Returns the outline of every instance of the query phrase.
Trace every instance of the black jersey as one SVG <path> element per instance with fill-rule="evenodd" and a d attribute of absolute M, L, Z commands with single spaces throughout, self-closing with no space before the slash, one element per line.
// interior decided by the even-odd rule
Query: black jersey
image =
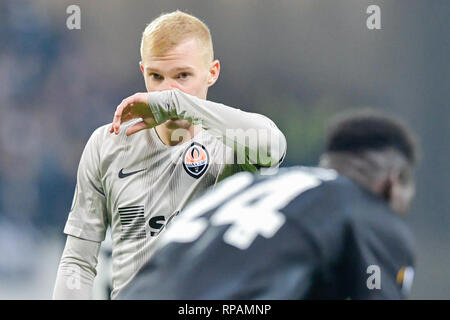
<path fill-rule="evenodd" d="M 256 177 L 248 173 L 238 174 L 220 183 L 216 188 L 190 204 L 172 223 L 160 239 L 160 248 L 151 261 L 146 264 L 124 290 L 118 298 L 128 299 L 403 299 L 411 285 L 413 274 L 412 237 L 403 220 L 392 212 L 385 201 L 362 188 L 347 178 L 337 175 L 335 171 L 317 168 L 293 167 L 280 170 L 278 174 L 270 177 Z"/>

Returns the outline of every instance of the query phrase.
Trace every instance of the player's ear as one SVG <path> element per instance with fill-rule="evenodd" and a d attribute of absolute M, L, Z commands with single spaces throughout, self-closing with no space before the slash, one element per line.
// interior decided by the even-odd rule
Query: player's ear
<path fill-rule="evenodd" d="M 390 205 L 391 209 L 398 214 L 402 214 L 405 210 L 406 207 L 403 199 L 405 195 L 403 191 L 405 191 L 402 185 L 400 175 L 400 171 L 392 168 L 387 175 L 382 184 L 382 191 L 381 195 Z"/>
<path fill-rule="evenodd" d="M 391 183 L 390 202 L 391 208 L 398 214 L 402 215 L 402 216 L 406 214 L 410 206 L 410 204 L 415 192 L 414 179 L 410 178 L 404 176 L 404 171 L 403 173 L 399 170 L 400 171 L 393 172 L 390 179 Z"/>
<path fill-rule="evenodd" d="M 213 85 L 217 80 L 219 76 L 220 72 L 220 64 L 219 60 L 214 60 L 211 64 L 209 69 L 208 86 L 209 87 Z"/>
<path fill-rule="evenodd" d="M 392 200 L 392 196 L 393 186 L 395 182 L 392 180 L 393 176 L 389 176 L 384 182 L 382 186 L 382 196 L 387 202 L 391 202 Z"/>
<path fill-rule="evenodd" d="M 382 198 L 388 203 L 390 203 L 392 199 L 392 194 L 393 186 L 394 180 L 393 182 L 394 176 L 391 174 L 387 174 L 382 177 L 380 177 L 374 182 L 372 186 L 372 191 L 376 194 L 378 195 Z"/>
<path fill-rule="evenodd" d="M 139 62 L 140 69 L 143 75 L 145 76 L 144 73 L 144 67 L 142 61 Z"/>

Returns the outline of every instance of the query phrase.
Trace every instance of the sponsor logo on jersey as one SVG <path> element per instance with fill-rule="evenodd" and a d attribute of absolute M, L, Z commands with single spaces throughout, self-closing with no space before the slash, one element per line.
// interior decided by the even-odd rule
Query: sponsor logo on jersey
<path fill-rule="evenodd" d="M 166 223 L 166 217 L 164 216 L 158 216 L 152 217 L 149 221 L 149 225 L 152 231 L 150 233 L 151 236 L 154 237 L 158 236 L 163 229 L 170 223 L 173 218 L 179 214 L 179 210 L 176 210 L 168 219 Z"/>
<path fill-rule="evenodd" d="M 208 167 L 209 161 L 209 154 L 204 146 L 196 142 L 192 142 L 185 152 L 183 158 L 183 166 L 187 173 L 192 177 L 197 179 L 203 175 L 206 171 Z"/>

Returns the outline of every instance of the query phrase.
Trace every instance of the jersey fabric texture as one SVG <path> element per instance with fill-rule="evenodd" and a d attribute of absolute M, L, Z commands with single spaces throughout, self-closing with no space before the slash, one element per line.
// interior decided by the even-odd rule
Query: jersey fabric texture
<path fill-rule="evenodd" d="M 240 171 L 257 171 L 257 166 L 247 162 L 239 164 L 235 161 L 236 155 L 230 140 L 219 139 L 229 127 L 249 125 L 262 130 L 266 129 L 277 136 L 276 142 L 281 141 L 281 154 L 285 153 L 285 139 L 283 135 L 269 119 L 261 115 L 248 113 L 216 103 L 194 97 L 177 90 L 149 94 L 151 107 L 159 124 L 172 117 L 181 117 L 202 125 L 204 129 L 199 131 L 190 141 L 174 146 L 167 146 L 160 140 L 155 129 L 144 130 L 127 137 L 125 133 L 127 129 L 139 120 L 135 120 L 123 125 L 118 135 L 109 134 L 110 125 L 101 126 L 92 135 L 86 145 L 81 158 L 77 175 L 77 184 L 71 210 L 64 230 L 66 234 L 82 239 L 98 242 L 104 241 L 107 228 L 111 227 L 112 247 L 112 272 L 113 284 L 112 299 L 128 283 L 144 263 L 148 261 L 154 252 L 154 241 L 160 233 L 188 202 L 196 198 L 208 188 L 224 178 Z"/>
<path fill-rule="evenodd" d="M 216 188 L 187 207 L 161 237 L 160 247 L 153 258 L 121 293 L 118 299 L 404 299 L 410 289 L 413 273 L 413 249 L 412 237 L 402 218 L 396 216 L 382 199 L 368 192 L 347 178 L 337 175 L 334 171 L 316 168 L 293 167 L 280 170 L 276 176 L 257 178 L 248 173 L 240 173 L 219 184 Z"/>

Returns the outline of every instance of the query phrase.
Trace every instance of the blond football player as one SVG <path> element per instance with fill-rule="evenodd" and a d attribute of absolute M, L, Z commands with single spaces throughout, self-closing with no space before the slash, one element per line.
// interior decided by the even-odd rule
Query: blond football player
<path fill-rule="evenodd" d="M 88 299 L 92 297 L 92 285 L 96 274 L 97 256 L 107 228 L 111 227 L 112 249 L 112 269 L 113 289 L 111 295 L 113 299 L 131 280 L 137 272 L 152 256 L 157 236 L 188 202 L 222 179 L 239 171 L 255 171 L 262 167 L 276 167 L 282 160 L 286 151 L 286 141 L 284 136 L 271 120 L 262 115 L 248 112 L 206 100 L 208 88 L 217 81 L 220 71 L 220 62 L 214 59 L 212 40 L 208 27 L 196 17 L 179 11 L 161 15 L 148 25 L 142 35 L 140 66 L 148 92 L 135 94 L 123 100 L 116 110 L 113 123 L 98 128 L 89 139 L 80 160 L 77 176 L 77 184 L 71 210 L 64 231 L 68 236 L 60 263 L 53 295 L 54 299 Z"/>

